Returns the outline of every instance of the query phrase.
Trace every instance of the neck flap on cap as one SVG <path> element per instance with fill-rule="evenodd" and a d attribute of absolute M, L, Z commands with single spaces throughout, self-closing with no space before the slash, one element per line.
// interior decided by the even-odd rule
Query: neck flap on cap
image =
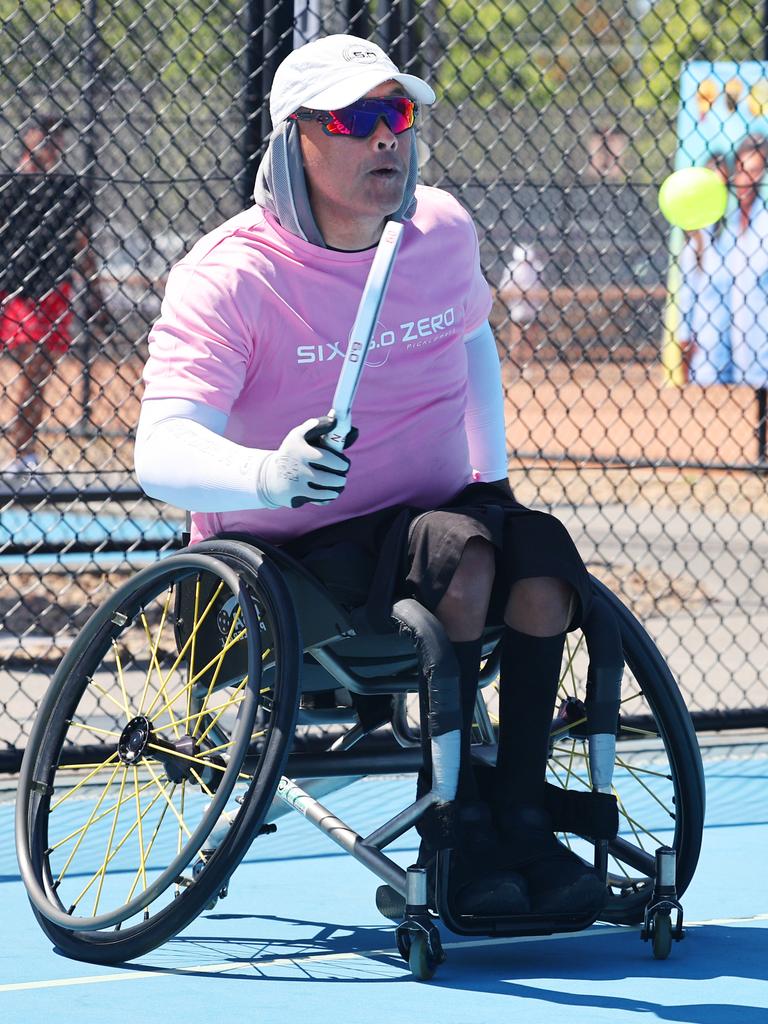
<path fill-rule="evenodd" d="M 253 197 L 256 204 L 272 213 L 284 229 L 314 245 L 327 248 L 312 211 L 305 178 L 299 135 L 295 121 L 286 120 L 280 123 L 271 134 L 267 150 L 258 168 Z M 411 160 L 402 205 L 389 219 L 403 221 L 412 219 L 416 209 L 415 189 L 418 178 L 418 158 L 415 132 L 411 132 Z"/>

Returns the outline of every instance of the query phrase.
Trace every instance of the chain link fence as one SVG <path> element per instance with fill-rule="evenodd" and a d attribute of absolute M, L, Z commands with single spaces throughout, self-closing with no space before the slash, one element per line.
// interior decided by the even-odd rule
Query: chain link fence
<path fill-rule="evenodd" d="M 496 295 L 492 319 L 504 373 L 511 480 L 519 500 L 555 511 L 567 524 L 592 572 L 611 586 L 647 625 L 683 686 L 690 707 L 703 724 L 763 723 L 768 715 L 766 580 L 765 388 L 759 379 L 696 379 L 689 366 L 696 339 L 669 321 L 676 238 L 657 211 L 657 186 L 679 158 L 680 80 L 690 62 L 759 62 L 766 54 L 764 12 L 756 0 L 677 6 L 670 0 L 498 0 L 476 3 L 430 0 L 359 4 L 314 0 L 292 3 L 107 0 L 0 0 L 0 44 L 5 74 L 0 85 L 0 166 L 3 422 L 0 456 L 1 752 L 12 755 L 24 746 L 36 703 L 79 626 L 117 583 L 178 542 L 184 515 L 145 499 L 132 474 L 132 437 L 137 419 L 148 329 L 157 315 L 168 268 L 199 236 L 247 205 L 269 127 L 264 99 L 275 67 L 289 50 L 316 35 L 345 30 L 378 41 L 406 68 L 431 79 L 439 98 L 420 128 L 428 150 L 422 179 L 452 192 L 473 212 L 480 236 L 483 267 Z M 750 93 L 757 132 L 768 102 L 757 83 Z M 717 99 L 699 88 L 699 110 L 717 116 Z M 753 316 L 768 338 L 768 297 Z"/>

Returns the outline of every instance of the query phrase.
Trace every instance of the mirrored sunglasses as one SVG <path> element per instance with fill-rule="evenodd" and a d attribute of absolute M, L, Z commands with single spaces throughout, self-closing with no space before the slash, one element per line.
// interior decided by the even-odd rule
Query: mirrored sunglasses
<path fill-rule="evenodd" d="M 408 97 L 385 97 L 376 99 L 363 99 L 338 110 L 326 111 L 307 110 L 291 114 L 289 119 L 305 121 L 316 121 L 320 123 L 324 132 L 332 136 L 348 136 L 356 138 L 367 138 L 372 134 L 380 118 L 384 118 L 391 132 L 397 136 L 413 126 L 418 106 Z"/>

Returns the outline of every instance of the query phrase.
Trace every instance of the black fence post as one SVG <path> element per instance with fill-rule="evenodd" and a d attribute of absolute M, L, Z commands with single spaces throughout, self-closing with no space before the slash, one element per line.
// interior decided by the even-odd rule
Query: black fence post
<path fill-rule="evenodd" d="M 346 31 L 351 34 L 361 38 L 367 38 L 369 29 L 367 10 L 368 6 L 365 0 L 343 0 L 342 7 L 342 11 L 346 26 Z"/>
<path fill-rule="evenodd" d="M 93 218 L 96 162 L 97 158 L 97 111 L 95 97 L 99 82 L 98 49 L 100 38 L 98 24 L 98 0 L 89 0 L 86 10 L 86 38 L 83 50 L 84 62 L 86 72 L 83 93 L 84 106 L 87 118 L 83 136 L 86 164 L 83 175 L 86 193 L 88 197 L 87 243 L 90 247 L 94 231 Z M 84 316 L 82 324 L 83 342 L 82 348 L 83 366 L 82 374 L 81 413 L 79 424 L 79 431 L 86 434 L 92 432 L 91 415 L 91 363 L 95 349 L 93 331 L 94 320 L 101 315 L 99 282 L 96 267 L 88 260 L 85 266 L 85 292 L 83 308 Z"/>
<path fill-rule="evenodd" d="M 261 133 L 263 142 L 267 141 L 272 129 L 269 112 L 268 97 L 275 71 L 284 58 L 293 51 L 294 7 L 294 0 L 277 0 L 266 13 L 264 18 L 263 41 L 262 102 Z"/>
<path fill-rule="evenodd" d="M 261 109 L 263 101 L 263 41 L 264 3 L 260 0 L 249 0 L 246 13 L 246 51 L 245 70 L 246 74 L 245 93 L 245 131 L 243 141 L 243 164 L 244 172 L 242 176 L 241 193 L 244 208 L 251 204 L 253 191 L 262 143 L 262 120 Z"/>
<path fill-rule="evenodd" d="M 756 388 L 756 393 L 758 405 L 757 420 L 757 442 L 758 446 L 757 461 L 758 468 L 764 470 L 768 468 L 767 433 L 768 407 L 768 390 L 764 387 Z"/>

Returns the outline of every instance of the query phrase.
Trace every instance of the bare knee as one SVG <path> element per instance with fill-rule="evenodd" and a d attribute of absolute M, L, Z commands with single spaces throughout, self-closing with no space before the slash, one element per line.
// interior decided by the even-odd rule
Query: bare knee
<path fill-rule="evenodd" d="M 553 577 L 536 577 L 516 581 L 511 588 L 505 611 L 505 623 L 519 632 L 533 636 L 544 637 L 553 636 L 566 631 L 572 617 L 574 596 L 573 590 L 564 580 Z"/>
<path fill-rule="evenodd" d="M 485 626 L 495 569 L 495 558 L 492 546 L 482 538 L 472 538 L 467 542 L 458 565 L 445 594 L 434 612 L 445 628 L 450 640 L 458 642 L 465 642 L 477 639 Z"/>

